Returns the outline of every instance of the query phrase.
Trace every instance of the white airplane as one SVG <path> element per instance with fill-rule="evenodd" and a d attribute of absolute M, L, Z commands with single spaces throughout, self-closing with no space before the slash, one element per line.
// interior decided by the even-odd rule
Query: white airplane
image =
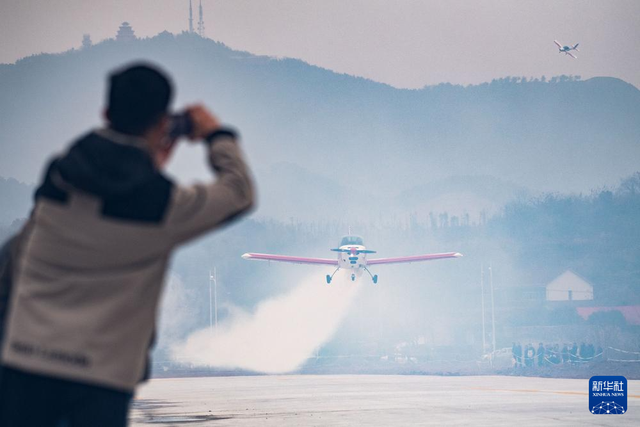
<path fill-rule="evenodd" d="M 554 40 L 554 42 L 557 46 L 559 50 L 559 53 L 564 53 L 570 56 L 575 59 L 577 59 L 577 57 L 571 53 L 569 52 L 572 50 L 579 51 L 577 48 L 579 44 L 580 43 L 578 43 L 573 46 L 564 46 L 560 44 L 557 40 Z"/>
<path fill-rule="evenodd" d="M 389 258 L 367 259 L 367 255 L 376 253 L 376 251 L 366 249 L 363 243 L 362 237 L 353 235 L 347 235 L 342 238 L 339 248 L 330 250 L 338 253 L 337 259 L 313 258 L 255 253 L 246 253 L 242 255 L 242 259 L 270 261 L 304 264 L 311 264 L 330 265 L 337 268 L 331 275 L 326 276 L 327 284 L 331 283 L 332 278 L 341 268 L 351 272 L 351 280 L 354 281 L 358 278 L 366 271 L 371 277 L 374 284 L 378 282 L 378 276 L 371 273 L 367 267 L 373 265 L 419 262 L 431 260 L 462 257 L 462 254 L 454 252 Z"/>

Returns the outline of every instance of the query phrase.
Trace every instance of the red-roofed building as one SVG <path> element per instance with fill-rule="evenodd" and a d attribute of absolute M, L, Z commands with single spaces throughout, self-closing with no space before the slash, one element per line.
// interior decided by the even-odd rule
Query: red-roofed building
<path fill-rule="evenodd" d="M 640 304 L 635 306 L 625 306 L 603 307 L 576 307 L 577 312 L 580 316 L 586 320 L 595 312 L 619 311 L 624 317 L 626 321 L 629 325 L 640 325 Z"/>

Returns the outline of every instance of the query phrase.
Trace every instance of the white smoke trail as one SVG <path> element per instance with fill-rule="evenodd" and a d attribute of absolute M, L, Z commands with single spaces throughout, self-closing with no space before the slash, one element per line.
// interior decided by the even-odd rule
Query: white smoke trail
<path fill-rule="evenodd" d="M 347 311 L 360 286 L 360 281 L 353 282 L 336 274 L 331 286 L 320 282 L 317 276 L 305 280 L 296 288 L 284 295 L 260 303 L 253 314 L 243 312 L 233 315 L 230 320 L 220 325 L 217 333 L 208 329 L 198 331 L 189 336 L 185 342 L 174 347 L 173 352 L 174 357 L 181 361 L 199 365 L 229 368 L 238 368 L 267 373 L 280 373 L 289 372 L 301 366 L 314 350 L 331 338 Z"/>
<path fill-rule="evenodd" d="M 190 300 L 187 288 L 178 275 L 171 274 L 166 283 L 161 302 L 161 308 L 159 312 L 158 342 L 156 344 L 156 349 L 160 349 L 164 351 L 169 350 L 172 345 L 184 337 L 184 330 L 192 330 L 194 325 L 194 321 L 190 315 L 190 308 L 189 304 Z"/>

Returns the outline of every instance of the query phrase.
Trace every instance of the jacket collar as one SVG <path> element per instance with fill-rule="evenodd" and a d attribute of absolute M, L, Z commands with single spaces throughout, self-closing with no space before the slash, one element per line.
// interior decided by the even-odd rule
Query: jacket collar
<path fill-rule="evenodd" d="M 101 137 L 118 144 L 136 147 L 150 154 L 150 150 L 148 146 L 147 142 L 144 138 L 137 136 L 121 133 L 107 127 L 95 129 L 93 132 Z"/>

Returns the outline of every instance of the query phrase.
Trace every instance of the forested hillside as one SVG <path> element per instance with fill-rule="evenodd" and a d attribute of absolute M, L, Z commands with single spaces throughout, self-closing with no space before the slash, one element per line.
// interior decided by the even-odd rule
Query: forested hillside
<path fill-rule="evenodd" d="M 577 77 L 560 76 L 544 79 L 507 78 L 467 87 L 444 84 L 416 90 L 402 90 L 361 78 L 336 73 L 292 59 L 275 59 L 234 51 L 217 42 L 186 34 L 175 36 L 165 32 L 153 38 L 124 43 L 109 40 L 87 49 L 52 55 L 37 55 L 0 67 L 0 176 L 31 183 L 36 181 L 44 160 L 65 146 L 66 142 L 100 122 L 106 72 L 131 60 L 146 59 L 163 65 L 174 77 L 177 88 L 176 107 L 195 101 L 204 101 L 227 122 L 239 127 L 251 162 L 256 169 L 264 211 L 277 218 L 321 219 L 331 216 L 338 204 L 357 216 L 370 219 L 393 214 L 394 200 L 438 211 L 449 202 L 417 192 L 411 201 L 393 199 L 406 191 L 457 177 L 489 177 L 503 181 L 508 186 L 534 191 L 584 191 L 615 183 L 636 171 L 640 150 L 640 90 L 620 80 L 606 77 L 582 81 Z M 207 176 L 200 150 L 183 146 L 170 169 L 182 180 Z M 493 187 L 468 189 L 467 208 L 474 215 L 487 206 L 494 209 L 500 204 L 486 197 Z M 282 192 L 298 195 L 294 203 L 277 201 Z"/>

